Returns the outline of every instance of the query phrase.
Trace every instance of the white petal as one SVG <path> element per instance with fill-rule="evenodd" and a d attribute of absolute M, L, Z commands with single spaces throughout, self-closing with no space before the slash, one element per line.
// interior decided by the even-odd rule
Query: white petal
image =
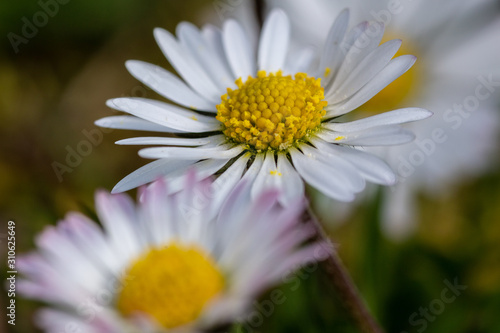
<path fill-rule="evenodd" d="M 389 199 L 383 205 L 381 213 L 383 217 L 381 228 L 383 233 L 392 240 L 397 241 L 402 241 L 406 239 L 415 232 L 417 225 L 417 221 L 418 211 L 416 205 L 417 201 L 414 197 L 416 191 L 412 191 L 412 187 L 402 183 L 398 186 L 392 187 L 385 192 L 385 198 Z"/>
<path fill-rule="evenodd" d="M 196 174 L 198 180 L 203 180 L 211 176 L 218 171 L 228 163 L 229 159 L 207 159 L 188 166 L 178 168 L 171 173 L 170 173 L 165 177 L 168 184 L 169 193 L 176 193 L 180 191 L 184 188 L 185 184 L 185 180 L 186 174 L 189 170 L 193 170 Z"/>
<path fill-rule="evenodd" d="M 211 216 L 219 213 L 220 209 L 224 202 L 228 197 L 229 194 L 240 180 L 246 167 L 249 157 L 248 155 L 244 155 L 239 158 L 212 183 L 213 194 L 214 196 L 212 199 L 212 212 Z"/>
<path fill-rule="evenodd" d="M 278 173 L 282 175 L 279 180 L 281 184 L 282 192 L 278 200 L 283 206 L 287 206 L 294 203 L 296 199 L 302 197 L 304 193 L 304 184 L 302 180 L 297 172 L 284 154 L 278 154 L 277 169 Z"/>
<path fill-rule="evenodd" d="M 364 104 L 365 103 L 388 85 L 408 70 L 416 61 L 416 57 L 409 55 L 404 55 L 394 59 L 368 83 L 347 101 L 338 105 L 333 106 L 333 109 L 330 109 L 326 116 L 338 116 L 349 112 Z"/>
<path fill-rule="evenodd" d="M 125 63 L 128 70 L 134 77 L 148 86 L 161 95 L 183 106 L 193 109 L 216 112 L 215 103 L 206 99 L 195 92 L 189 87 L 183 81 L 173 74 L 158 66 L 140 61 L 130 60 Z"/>
<path fill-rule="evenodd" d="M 93 320 L 86 320 L 82 317 L 75 316 L 66 312 L 61 311 L 50 308 L 45 308 L 36 313 L 34 320 L 38 326 L 48 332 L 61 332 L 68 331 L 68 327 L 76 332 L 95 332 L 99 329 L 104 329 L 104 327 L 100 327 L 97 323 L 98 319 L 93 317 Z M 111 328 L 107 323 L 102 322 L 99 324 L 106 327 L 106 329 L 119 330 L 122 328 L 117 327 Z M 96 306 L 91 304 L 89 306 Z M 102 315 L 98 317 L 103 317 Z"/>
<path fill-rule="evenodd" d="M 397 181 L 396 176 L 392 169 L 382 160 L 378 157 L 369 153 L 352 148 L 334 144 L 329 144 L 321 140 L 313 140 L 312 143 L 319 149 L 328 154 L 336 155 L 350 162 L 360 173 L 364 178 L 373 183 L 385 185 L 394 185 Z"/>
<path fill-rule="evenodd" d="M 360 34 L 354 44 L 350 47 L 340 68 L 333 84 L 332 89 L 334 89 L 347 79 L 350 74 L 360 63 L 364 58 L 374 50 L 375 50 L 380 43 L 384 32 L 384 25 L 379 22 L 372 22 L 363 33 Z M 375 33 L 371 32 L 375 29 Z"/>
<path fill-rule="evenodd" d="M 121 268 L 117 259 L 116 258 L 117 254 L 111 251 L 109 244 L 103 233 L 101 228 L 96 225 L 96 223 L 85 216 L 78 213 L 69 212 L 65 217 L 66 228 L 68 235 L 81 249 L 86 254 L 93 257 L 96 262 L 102 262 L 104 265 L 103 270 L 111 272 L 116 275 Z"/>
<path fill-rule="evenodd" d="M 275 72 L 283 69 L 288 47 L 290 36 L 290 23 L 286 14 L 281 10 L 273 10 L 269 15 L 263 26 L 260 40 L 258 56 L 258 61 L 259 69 L 269 72 Z"/>
<path fill-rule="evenodd" d="M 105 282 L 107 271 L 102 271 L 98 263 L 90 259 L 88 255 L 80 250 L 72 240 L 68 237 L 64 225 L 67 223 L 63 221 L 55 227 L 51 227 L 45 228 L 43 232 L 36 237 L 36 243 L 39 248 L 43 250 L 44 254 L 48 257 L 48 261 L 55 269 L 59 273 L 66 276 L 73 283 L 86 292 L 90 293 L 101 287 Z M 71 264 L 75 261 L 79 263 L 78 267 L 71 267 Z"/>
<path fill-rule="evenodd" d="M 342 42 L 345 36 L 348 26 L 350 13 L 348 9 L 346 9 L 341 12 L 332 25 L 328 35 L 320 61 L 319 68 L 317 76 L 324 76 L 325 70 L 329 67 L 330 72 L 327 78 L 331 78 L 335 76 L 344 56 L 342 46 L 343 48 Z"/>
<path fill-rule="evenodd" d="M 331 169 L 325 166 L 325 164 L 319 162 L 312 158 L 306 156 L 298 150 L 295 149 L 291 151 L 291 157 L 295 167 L 298 172 L 303 179 L 312 186 L 324 194 L 340 201 L 351 201 L 355 198 L 354 193 L 345 187 L 345 180 L 340 178 L 336 175 L 331 173 Z"/>
<path fill-rule="evenodd" d="M 360 23 L 353 28 L 347 33 L 343 42 L 344 50 L 343 50 L 346 55 L 354 44 L 362 34 L 364 34 L 367 29 L 370 25 L 367 21 L 365 21 Z"/>
<path fill-rule="evenodd" d="M 217 103 L 224 92 L 221 92 L 199 64 L 195 61 L 189 52 L 181 45 L 177 41 L 174 36 L 164 29 L 156 28 L 154 31 L 154 36 L 162 51 L 171 64 L 187 83 L 196 91 L 210 102 Z"/>
<path fill-rule="evenodd" d="M 182 132 L 171 128 L 167 127 L 153 123 L 149 121 L 133 116 L 111 116 L 102 118 L 94 122 L 96 125 L 105 128 L 118 129 L 133 130 L 148 131 L 157 132 L 178 133 Z"/>
<path fill-rule="evenodd" d="M 330 173 L 336 175 L 332 177 L 339 177 L 339 182 L 344 181 L 344 187 L 349 190 L 356 193 L 361 191 L 365 188 L 366 184 L 364 179 L 354 167 L 351 163 L 337 155 L 329 154 L 321 149 L 314 148 L 309 146 L 302 146 L 301 149 L 305 156 L 323 164 L 330 169 Z"/>
<path fill-rule="evenodd" d="M 334 132 L 322 131 L 317 133 L 317 136 L 328 142 L 339 144 L 358 146 L 375 146 L 396 145 L 408 143 L 415 139 L 414 133 L 399 126 L 390 125 L 388 126 L 379 126 L 362 131 L 345 133 L 341 132 Z"/>
<path fill-rule="evenodd" d="M 220 235 L 221 241 L 224 245 L 230 243 L 237 233 L 240 225 L 245 222 L 242 218 L 251 207 L 248 203 L 251 201 L 250 194 L 251 187 L 263 163 L 263 154 L 257 154 L 253 162 L 228 197 L 228 199 L 224 202 L 219 215 L 219 223 L 223 223 L 227 224 L 226 229 L 226 233 Z M 231 256 L 231 253 L 226 252 L 221 254 L 225 257 Z"/>
<path fill-rule="evenodd" d="M 295 52 L 289 52 L 285 65 L 284 74 L 287 75 L 293 75 L 300 72 L 307 73 L 310 69 L 312 65 L 314 58 L 316 54 L 316 50 L 311 47 L 305 47 Z"/>
<path fill-rule="evenodd" d="M 237 87 L 234 82 L 237 78 L 234 74 L 232 70 L 228 59 L 225 52 L 222 32 L 221 29 L 210 24 L 208 24 L 203 26 L 202 31 L 202 35 L 203 37 L 211 48 L 215 56 L 219 58 L 221 63 L 227 68 L 227 71 L 230 75 L 231 82 L 227 87 L 233 88 Z"/>
<path fill-rule="evenodd" d="M 229 146 L 221 146 L 213 148 L 207 148 L 201 147 L 197 148 L 187 147 L 164 147 L 146 148 L 139 151 L 139 155 L 144 158 L 148 158 L 155 159 L 159 158 L 180 159 L 194 159 L 198 160 L 210 158 L 213 159 L 229 159 L 236 156 L 243 151 L 243 147 L 239 145 L 233 148 L 229 148 Z"/>
<path fill-rule="evenodd" d="M 220 129 L 220 123 L 214 118 L 203 116 L 191 111 L 169 104 L 158 101 L 140 98 L 117 98 L 107 101 L 107 105 L 112 108 L 128 113 L 157 124 L 187 132 L 193 132 L 197 133 L 215 131 Z"/>
<path fill-rule="evenodd" d="M 181 22 L 177 27 L 177 35 L 181 43 L 184 47 L 191 54 L 217 86 L 220 91 L 224 93 L 228 87 L 234 86 L 234 81 L 232 72 L 225 62 L 221 61 L 220 57 L 206 41 L 202 36 L 197 27 L 188 22 Z"/>
<path fill-rule="evenodd" d="M 258 197 L 266 190 L 273 189 L 277 189 L 278 187 L 276 178 L 282 176 L 277 173 L 277 168 L 276 163 L 274 157 L 274 153 L 266 151 L 263 164 L 258 173 L 252 186 L 251 191 L 251 196 L 253 200 Z"/>
<path fill-rule="evenodd" d="M 223 32 L 224 49 L 234 75 L 239 78 L 241 77 L 244 82 L 248 76 L 254 76 L 256 73 L 256 66 L 255 53 L 248 38 L 240 25 L 235 20 L 228 20 L 224 23 Z"/>
<path fill-rule="evenodd" d="M 433 113 L 427 110 L 419 108 L 405 108 L 386 112 L 373 116 L 350 122 L 342 123 L 326 123 L 322 125 L 329 130 L 341 132 L 353 132 L 365 130 L 376 126 L 395 125 L 420 120 L 425 119 L 431 116 Z"/>
<path fill-rule="evenodd" d="M 363 59 L 360 62 L 349 74 L 345 80 L 337 80 L 331 89 L 331 93 L 326 98 L 330 104 L 336 104 L 351 96 L 367 83 L 386 66 L 396 53 L 401 45 L 401 40 L 392 40 L 383 44 L 374 50 Z"/>
<path fill-rule="evenodd" d="M 139 137 L 135 138 L 131 138 L 117 141 L 116 144 L 121 145 L 162 145 L 185 146 L 199 146 L 210 143 L 211 139 L 210 137 L 204 138 L 197 138 L 193 139 L 189 138 L 165 137 Z"/>
<path fill-rule="evenodd" d="M 143 236 L 139 231 L 137 223 L 137 217 L 134 205 L 132 201 L 128 196 L 121 194 L 112 195 L 102 191 L 98 191 L 95 196 L 96 208 L 99 219 L 107 233 L 115 249 L 122 254 L 125 260 L 130 260 L 137 256 L 141 250 L 141 236 Z"/>
<path fill-rule="evenodd" d="M 161 176 L 163 176 L 180 168 L 193 164 L 198 160 L 182 160 L 160 159 L 150 163 L 136 170 L 124 178 L 113 188 L 112 193 L 117 193 L 124 192 L 129 190 L 151 182 L 157 179 Z"/>

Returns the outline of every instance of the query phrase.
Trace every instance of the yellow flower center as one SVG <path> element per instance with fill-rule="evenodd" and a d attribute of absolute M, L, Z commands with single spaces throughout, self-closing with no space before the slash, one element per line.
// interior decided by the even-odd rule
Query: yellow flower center
<path fill-rule="evenodd" d="M 324 99 L 324 90 L 319 79 L 309 77 L 304 73 L 297 73 L 293 79 L 292 76 L 283 76 L 281 71 L 267 75 L 265 71 L 259 71 L 256 78 L 249 77 L 244 84 L 240 77 L 236 82 L 238 89 L 233 90 L 228 88 L 228 92 L 221 97 L 222 103 L 217 106 L 218 113 L 216 117 L 223 125 L 223 133 L 234 142 L 246 144 L 259 152 L 266 149 L 285 150 L 307 136 L 318 128 L 325 113 L 327 103 Z"/>
<path fill-rule="evenodd" d="M 152 249 L 134 262 L 127 271 L 123 281 L 123 287 L 117 298 L 117 307 L 122 314 L 128 316 L 140 312 L 150 315 L 166 328 L 172 328 L 189 323 L 198 318 L 206 303 L 215 297 L 224 288 L 224 278 L 209 256 L 195 246 L 185 246 L 173 243 L 166 247 L 157 249 Z"/>
<path fill-rule="evenodd" d="M 395 80 L 370 100 L 358 109 L 371 113 L 369 114 L 375 114 L 404 107 L 409 107 L 408 102 L 414 95 L 420 85 L 421 78 L 418 66 L 419 62 L 418 62 L 405 73 Z M 403 44 L 394 57 L 407 54 L 416 55 L 415 50 L 406 38 L 402 38 Z M 383 42 L 399 37 L 392 33 L 388 33 L 384 38 Z"/>

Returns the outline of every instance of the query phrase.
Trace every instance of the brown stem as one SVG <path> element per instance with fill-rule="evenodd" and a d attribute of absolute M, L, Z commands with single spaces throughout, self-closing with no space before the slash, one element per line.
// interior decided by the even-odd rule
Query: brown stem
<path fill-rule="evenodd" d="M 334 250 L 324 262 L 326 271 L 330 277 L 331 281 L 344 305 L 361 331 L 367 333 L 382 333 L 384 332 L 369 311 L 364 301 L 361 297 L 357 288 L 349 273 L 343 263 L 336 250 Z M 330 243 L 331 241 L 316 217 L 310 208 L 308 208 L 307 213 L 311 221 L 316 228 L 318 236 L 322 239 Z"/>

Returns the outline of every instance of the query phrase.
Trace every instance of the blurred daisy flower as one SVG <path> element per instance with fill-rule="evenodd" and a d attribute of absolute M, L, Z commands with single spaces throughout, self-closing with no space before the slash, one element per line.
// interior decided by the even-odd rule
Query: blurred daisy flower
<path fill-rule="evenodd" d="M 386 198 L 383 210 L 383 229 L 390 237 L 401 238 L 411 233 L 415 226 L 415 218 L 418 214 L 415 208 L 416 196 L 421 189 L 431 196 L 444 192 L 457 182 L 481 173 L 490 165 L 495 154 L 499 122 L 498 101 L 500 82 L 500 49 L 498 41 L 500 18 L 496 1 L 463 1 L 449 0 L 436 2 L 431 0 L 413 1 L 338 1 L 316 0 L 305 2 L 296 0 L 286 1 L 267 0 L 271 8 L 279 7 L 286 11 L 294 25 L 292 30 L 298 34 L 296 47 L 309 43 L 320 49 L 328 37 L 323 30 L 333 23 L 333 18 L 347 3 L 352 9 L 352 13 L 360 20 L 377 20 L 386 24 L 387 35 L 393 38 L 400 38 L 405 42 L 399 52 L 415 54 L 419 60 L 418 64 L 352 114 L 359 115 L 376 114 L 389 108 L 401 108 L 415 103 L 436 113 L 431 119 L 404 126 L 417 134 L 416 140 L 408 145 L 368 150 L 383 156 L 396 172 L 399 179 L 398 185 L 385 192 Z"/>
<path fill-rule="evenodd" d="M 294 207 L 285 211 L 277 202 L 278 192 L 272 191 L 263 192 L 250 206 L 244 186 L 237 187 L 218 215 L 210 213 L 218 210 L 211 181 L 196 182 L 194 172 L 185 177 L 184 190 L 174 195 L 168 194 L 168 185 L 160 179 L 141 193 L 141 201 L 136 207 L 127 195 L 114 195 L 101 191 L 96 194 L 97 212 L 104 230 L 83 215 L 71 213 L 55 227 L 47 227 L 36 240 L 38 250 L 19 259 L 18 267 L 24 278 L 17 283 L 18 290 L 25 296 L 51 304 L 51 308 L 41 310 L 36 318 L 37 324 L 48 332 L 77 331 L 88 332 L 122 332 L 199 331 L 244 319 L 256 296 L 304 264 L 324 259 L 330 252 L 330 246 L 321 242 L 307 242 L 316 231 L 312 225 L 299 222 L 305 202 L 297 201 Z"/>
<path fill-rule="evenodd" d="M 314 55 L 309 48 L 295 53 L 288 52 L 290 41 L 290 22 L 282 10 L 271 11 L 262 28 L 258 50 L 254 50 L 245 32 L 235 20 L 227 20 L 221 31 L 210 24 L 200 30 L 185 21 L 177 26 L 177 39 L 164 29 L 155 29 L 154 35 L 161 49 L 183 80 L 154 65 L 138 61 L 128 61 L 125 66 L 137 79 L 180 106 L 154 100 L 138 98 L 119 98 L 108 101 L 108 106 L 133 116 L 114 116 L 101 119 L 96 124 L 104 127 L 176 133 L 177 137 L 143 137 L 120 140 L 117 144 L 136 145 L 162 145 L 140 150 L 139 156 L 157 160 L 135 171 L 116 185 L 112 192 L 125 191 L 151 181 L 162 175 L 174 180 L 193 165 L 203 177 L 222 172 L 228 176 L 223 185 L 230 188 L 242 178 L 253 184 L 251 191 L 253 199 L 264 189 L 271 187 L 281 189 L 280 203 L 287 205 L 304 194 L 303 180 L 330 197 L 343 201 L 351 201 L 365 186 L 366 181 L 392 186 L 396 180 L 395 174 L 383 161 L 359 149 L 364 146 L 394 145 L 408 143 L 414 139 L 413 133 L 401 128 L 398 124 L 424 119 L 432 115 L 429 111 L 417 108 L 405 108 L 351 122 L 338 122 L 336 118 L 359 107 L 411 67 L 417 58 L 411 55 L 403 55 L 393 59 L 401 44 L 401 40 L 392 40 L 379 46 L 385 29 L 381 23 L 364 23 L 349 31 L 349 11 L 344 9 L 332 26 L 318 63 L 314 63 Z M 366 46 L 358 47 L 368 31 L 376 34 Z"/>

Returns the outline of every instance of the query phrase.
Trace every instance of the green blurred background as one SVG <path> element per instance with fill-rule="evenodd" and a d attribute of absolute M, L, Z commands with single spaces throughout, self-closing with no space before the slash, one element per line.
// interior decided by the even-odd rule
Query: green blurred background
<path fill-rule="evenodd" d="M 115 146 L 114 141 L 133 135 L 125 131 L 101 132 L 93 123 L 96 119 L 113 114 L 104 104 L 106 99 L 120 96 L 159 97 L 127 73 L 123 63 L 129 59 L 139 59 L 171 69 L 154 42 L 152 30 L 159 25 L 173 32 L 178 21 L 189 20 L 200 24 L 209 20 L 220 25 L 213 2 L 197 0 L 101 1 L 66 1 L 31 38 L 18 44 L 17 54 L 9 41 L 9 32 L 22 36 L 23 16 L 30 21 L 43 9 L 37 1 L 1 1 L 0 8 L 0 30 L 3 36 L 0 57 L 0 217 L 2 222 L 0 252 L 3 259 L 6 251 L 5 236 L 7 221 L 14 220 L 16 224 L 18 254 L 33 249 L 33 237 L 48 224 L 55 224 L 69 209 L 93 214 L 93 194 L 96 188 L 111 189 L 118 180 L 145 163 L 137 155 L 137 147 Z M 341 255 L 374 313 L 389 332 L 500 332 L 500 171 L 495 171 L 473 180 L 467 180 L 451 194 L 438 200 L 420 197 L 420 224 L 416 234 L 403 243 L 394 243 L 381 236 L 378 227 L 376 202 L 362 205 L 348 223 L 332 224 L 329 216 L 321 216 L 338 247 Z M 261 314 L 265 319 L 263 325 L 249 325 L 239 331 L 272 332 L 356 332 L 321 268 L 311 267 L 278 288 L 285 292 L 286 301 L 275 308 L 271 315 Z M 23 300 L 18 295 L 16 326 L 8 325 L 2 309 L 1 332 L 37 332 L 30 320 L 39 303 Z M 445 279 L 453 283 L 454 279 L 468 288 L 437 315 L 423 321 L 420 309 L 438 305 Z M 54 161 L 66 165 L 69 152 L 83 147 L 82 141 L 89 141 L 84 133 L 102 133 L 103 140 L 96 139 L 89 151 L 58 177 L 54 169 Z M 0 306 L 4 310 L 9 298 L 2 292 Z M 6 268 L 2 259 L 1 276 L 5 281 Z M 413 318 L 418 324 L 411 325 L 409 317 L 417 312 Z"/>

